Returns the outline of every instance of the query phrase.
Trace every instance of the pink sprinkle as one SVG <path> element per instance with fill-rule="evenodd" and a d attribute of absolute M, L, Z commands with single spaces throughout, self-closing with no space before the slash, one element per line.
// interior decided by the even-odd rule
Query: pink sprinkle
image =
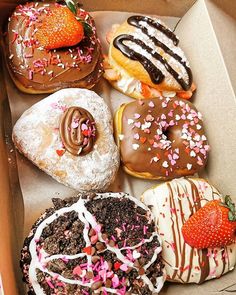
<path fill-rule="evenodd" d="M 82 274 L 82 270 L 80 266 L 79 265 L 77 266 L 73 269 L 73 274 L 76 275 L 80 276 Z"/>
<path fill-rule="evenodd" d="M 98 226 L 97 224 L 95 228 L 94 228 L 97 233 L 101 232 L 101 225 L 99 223 Z"/>
<path fill-rule="evenodd" d="M 139 105 L 141 105 L 141 106 L 145 103 L 141 100 L 138 100 Z"/>
<path fill-rule="evenodd" d="M 173 117 L 173 110 L 171 110 L 168 114 L 169 117 Z"/>
<path fill-rule="evenodd" d="M 29 79 L 32 80 L 33 80 L 33 71 L 31 70 L 29 70 Z"/>
<path fill-rule="evenodd" d="M 55 288 L 51 281 L 51 278 L 46 278 L 46 281 L 50 288 L 53 289 Z"/>
<path fill-rule="evenodd" d="M 133 137 L 134 139 L 139 140 L 140 137 L 138 133 L 135 133 Z"/>
<path fill-rule="evenodd" d="M 150 134 L 151 133 L 150 129 L 144 129 L 144 133 Z"/>
<path fill-rule="evenodd" d="M 120 267 L 121 270 L 123 271 L 127 271 L 128 269 L 128 268 L 127 264 L 122 264 Z"/>
<path fill-rule="evenodd" d="M 148 227 L 144 225 L 143 228 L 143 232 L 145 236 L 147 233 L 147 231 Z"/>
<path fill-rule="evenodd" d="M 116 238 L 112 235 L 111 237 L 113 241 L 116 241 Z"/>
<path fill-rule="evenodd" d="M 88 129 L 88 126 L 87 125 L 83 123 L 81 126 L 81 130 L 83 131 Z"/>
<path fill-rule="evenodd" d="M 85 290 L 83 288 L 82 292 L 83 294 L 88 295 L 90 294 Z"/>
<path fill-rule="evenodd" d="M 71 128 L 76 129 L 79 125 L 79 123 L 78 122 L 74 122 L 74 120 L 71 124 Z"/>
<path fill-rule="evenodd" d="M 134 117 L 136 119 L 138 119 L 142 116 L 140 114 L 136 113 L 135 112 Z"/>
<path fill-rule="evenodd" d="M 113 288 L 117 288 L 119 285 L 120 284 L 119 279 L 117 275 L 116 273 L 112 279 L 112 284 Z"/>
<path fill-rule="evenodd" d="M 148 105 L 150 106 L 148 107 L 152 107 L 152 108 L 156 106 L 154 105 L 153 101 L 150 101 Z"/>
<path fill-rule="evenodd" d="M 93 235 L 91 238 L 91 243 L 94 244 L 98 241 L 98 235 L 96 234 L 97 235 Z"/>
<path fill-rule="evenodd" d="M 148 122 L 152 122 L 154 119 L 155 118 L 151 115 L 149 113 L 146 117 L 146 121 Z"/>
<path fill-rule="evenodd" d="M 135 127 L 140 128 L 141 126 L 141 122 L 135 122 L 134 125 Z"/>

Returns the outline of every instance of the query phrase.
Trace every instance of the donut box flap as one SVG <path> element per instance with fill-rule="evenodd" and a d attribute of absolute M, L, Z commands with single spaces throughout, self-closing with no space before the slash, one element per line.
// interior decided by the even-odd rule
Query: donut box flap
<path fill-rule="evenodd" d="M 196 83 L 198 88 L 194 102 L 203 114 L 205 118 L 205 125 L 212 148 L 209 164 L 206 171 L 206 175 L 221 191 L 236 195 L 236 189 L 234 185 L 234 173 L 236 165 L 236 150 L 234 144 L 236 136 L 236 122 L 235 95 L 233 91 L 236 87 L 235 63 L 232 56 L 235 47 L 236 9 L 236 2 L 227 0 L 223 1 L 185 0 L 179 1 L 171 0 L 128 1 L 124 0 L 109 1 L 81 0 L 86 10 L 101 11 L 101 15 L 94 13 L 100 32 L 108 31 L 109 27 L 104 28 L 107 18 L 109 25 L 126 16 L 117 13 L 106 15 L 102 14 L 102 10 L 132 11 L 149 14 L 154 14 L 166 16 L 183 17 L 177 28 L 177 33 L 180 38 L 180 44 L 186 52 L 192 66 Z M 14 164 L 15 158 L 11 145 L 7 147 L 9 154 L 7 155 L 4 145 L 4 135 L 0 133 L 0 165 L 7 169 L 1 169 L 0 174 L 1 199 L 0 204 L 0 227 L 1 231 L 0 254 L 0 273 L 2 277 L 5 294 L 24 294 L 18 264 L 20 249 L 23 236 L 27 234 L 31 225 L 44 209 L 51 205 L 50 197 L 69 197 L 75 192 L 57 183 L 30 163 L 17 153 L 18 172 Z M 235 286 L 229 287 L 235 284 L 235 271 L 217 280 L 211 281 L 200 286 L 188 285 L 166 284 L 161 294 L 193 294 L 226 294 L 230 291 L 235 290 Z M 15 89 L 6 71 L 5 77 L 13 124 L 23 112 L 46 95 L 25 95 Z M 114 186 L 110 189 L 117 191 L 121 189 L 139 196 L 146 189 L 155 183 L 126 177 L 121 171 Z M 109 102 L 110 95 L 116 103 L 112 105 L 113 110 L 127 98 L 103 85 L 98 85 L 95 90 Z M 1 131 L 5 122 L 9 123 L 6 100 L 3 90 L 0 94 L 0 117 Z M 12 0 L 0 1 L 0 23 L 7 18 L 7 14 L 18 1 Z M 164 18 L 174 28 L 177 18 Z M 10 169 L 10 182 L 8 178 L 7 157 L 11 160 Z M 6 133 L 10 137 L 9 126 L 4 125 Z M 21 206 L 24 201 L 25 211 L 25 222 L 23 226 L 24 211 Z M 17 184 L 19 176 L 20 186 Z"/>

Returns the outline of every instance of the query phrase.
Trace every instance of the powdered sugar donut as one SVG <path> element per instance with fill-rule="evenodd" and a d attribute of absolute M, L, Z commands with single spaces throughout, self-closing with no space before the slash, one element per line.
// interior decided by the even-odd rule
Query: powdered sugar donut
<path fill-rule="evenodd" d="M 164 281 L 163 265 L 161 261 L 161 246 L 158 234 L 155 229 L 152 213 L 144 204 L 129 195 L 122 193 L 90 194 L 82 195 L 63 201 L 59 199 L 54 199 L 54 207 L 47 210 L 35 223 L 28 238 L 26 238 L 22 252 L 21 265 L 24 277 L 29 286 L 30 294 L 108 294 L 151 294 L 155 292 L 159 292 L 163 285 Z"/>
<path fill-rule="evenodd" d="M 75 189 L 82 191 L 87 191 L 91 190 L 96 191 L 106 189 L 114 179 L 119 166 L 119 154 L 113 138 L 112 119 L 110 111 L 104 100 L 92 91 L 84 89 L 64 89 L 53 94 L 34 105 L 25 112 L 16 123 L 13 129 L 13 140 L 18 150 L 31 160 L 34 164 L 60 182 Z"/>

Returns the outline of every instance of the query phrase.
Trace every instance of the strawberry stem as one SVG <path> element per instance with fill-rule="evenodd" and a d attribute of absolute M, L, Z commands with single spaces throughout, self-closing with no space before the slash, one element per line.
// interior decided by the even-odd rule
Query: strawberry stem
<path fill-rule="evenodd" d="M 232 222 L 236 221 L 236 212 L 235 205 L 232 200 L 230 196 L 228 195 L 226 195 L 224 199 L 224 202 L 221 202 L 220 205 L 225 207 L 229 209 L 228 216 L 229 221 L 233 221 Z"/>
<path fill-rule="evenodd" d="M 67 6 L 76 17 L 77 13 L 77 6 L 79 7 L 82 5 L 80 4 L 75 0 L 76 1 L 72 0 L 64 0 Z M 93 32 L 92 27 L 85 21 L 78 17 L 75 18 L 83 25 L 84 31 L 87 36 L 91 36 Z"/>

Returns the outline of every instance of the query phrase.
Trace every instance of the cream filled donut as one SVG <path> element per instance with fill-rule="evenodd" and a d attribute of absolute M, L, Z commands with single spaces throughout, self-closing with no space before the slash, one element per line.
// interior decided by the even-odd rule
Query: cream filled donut
<path fill-rule="evenodd" d="M 79 89 L 74 88 L 61 90 L 51 95 L 37 103 L 23 113 L 16 123 L 13 129 L 13 141 L 17 149 L 37 166 L 58 181 L 70 187 L 80 191 L 101 191 L 106 189 L 113 181 L 119 166 L 119 152 L 113 137 L 112 119 L 110 111 L 104 100 L 94 92 L 86 89 Z"/>
<path fill-rule="evenodd" d="M 193 248 L 187 244 L 184 240 L 181 229 L 183 225 L 192 215 L 209 201 L 222 199 L 222 197 L 215 187 L 211 185 L 203 179 L 193 178 L 186 179 L 181 177 L 152 188 L 144 192 L 141 198 L 146 205 L 151 205 L 160 236 L 163 243 L 163 250 L 162 254 L 167 274 L 167 280 L 182 283 L 195 283 L 199 284 L 211 279 L 218 278 L 224 274 L 234 269 L 236 262 L 236 243 L 219 248 L 199 249 Z"/>
<path fill-rule="evenodd" d="M 190 98 L 195 87 L 193 83 L 192 74 L 188 61 L 184 53 L 178 45 L 179 41 L 177 36 L 159 19 L 152 17 L 137 15 L 129 17 L 122 25 L 114 25 L 112 30 L 108 35 L 108 40 L 110 43 L 108 56 L 104 62 L 105 72 L 104 77 L 118 90 L 134 98 L 151 98 L 160 96 L 167 91 L 176 92 L 179 97 L 186 98 Z"/>
<path fill-rule="evenodd" d="M 159 292 L 163 285 L 165 277 L 161 260 L 161 245 L 159 237 L 156 231 L 151 211 L 142 203 L 129 195 L 122 193 L 90 194 L 92 193 L 64 200 L 54 199 L 54 206 L 46 211 L 34 224 L 28 238 L 26 238 L 21 254 L 21 263 L 24 279 L 28 285 L 30 294 L 40 295 L 45 294 L 49 295 L 54 294 L 87 294 L 145 294 L 149 295 Z"/>
<path fill-rule="evenodd" d="M 202 120 L 202 116 L 195 107 L 194 105 L 189 102 L 175 98 L 167 98 L 162 97 L 149 100 L 135 101 L 122 105 L 118 110 L 116 114 L 115 121 L 116 137 L 120 149 L 123 166 L 125 171 L 130 174 L 137 177 L 151 179 L 169 179 L 193 174 L 199 171 L 205 166 L 208 155 L 209 147 Z"/>

